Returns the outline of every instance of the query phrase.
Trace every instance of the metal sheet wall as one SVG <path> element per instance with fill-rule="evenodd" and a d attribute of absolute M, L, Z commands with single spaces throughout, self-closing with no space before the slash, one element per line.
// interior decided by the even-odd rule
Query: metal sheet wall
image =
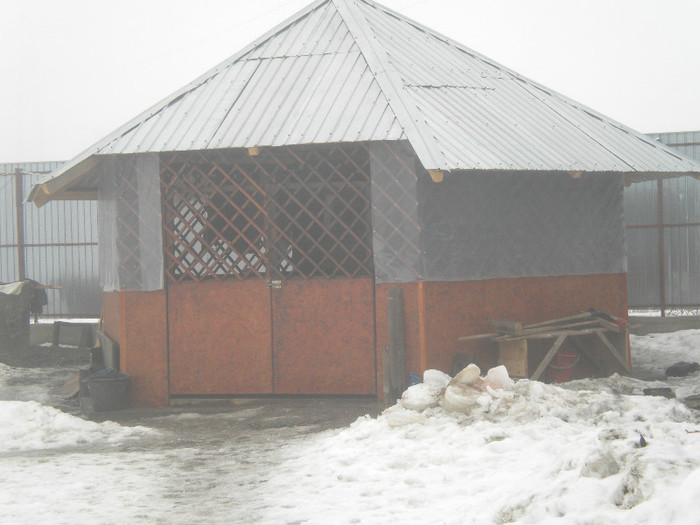
<path fill-rule="evenodd" d="M 48 315 L 71 316 L 99 316 L 101 309 L 101 291 L 98 280 L 97 251 L 97 203 L 93 201 L 53 201 L 41 208 L 25 202 L 32 185 L 38 182 L 47 173 L 61 166 L 63 162 L 39 162 L 35 163 L 10 163 L 0 164 L 0 281 L 11 282 L 21 278 L 18 253 L 23 249 L 18 245 L 16 193 L 16 169 L 21 172 L 23 238 L 24 276 L 58 288 L 47 291 L 49 303 L 43 311 Z"/>
<path fill-rule="evenodd" d="M 626 188 L 624 199 L 629 267 L 628 274 L 629 307 L 633 309 L 659 309 L 663 315 L 670 313 L 677 314 L 700 308 L 700 181 L 690 177 L 638 183 Z M 691 132 L 656 134 L 651 137 L 672 147 L 687 156 L 700 160 L 700 132 Z"/>

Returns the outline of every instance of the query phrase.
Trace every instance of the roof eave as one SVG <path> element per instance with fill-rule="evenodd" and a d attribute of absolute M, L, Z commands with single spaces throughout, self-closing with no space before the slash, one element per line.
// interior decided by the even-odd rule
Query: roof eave
<path fill-rule="evenodd" d="M 27 198 L 27 202 L 33 202 L 37 207 L 41 207 L 51 200 L 80 199 L 96 199 L 97 195 L 96 191 L 79 191 L 71 190 L 70 187 L 77 182 L 100 164 L 101 158 L 95 155 L 88 155 L 84 156 L 80 156 L 53 172 L 49 178 L 43 182 L 34 185 L 31 190 Z"/>

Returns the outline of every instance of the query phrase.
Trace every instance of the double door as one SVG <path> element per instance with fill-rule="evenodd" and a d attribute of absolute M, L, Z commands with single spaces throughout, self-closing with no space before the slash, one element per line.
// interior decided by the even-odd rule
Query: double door
<path fill-rule="evenodd" d="M 168 303 L 170 392 L 175 395 L 218 394 L 375 394 L 374 292 L 371 243 L 372 235 L 367 151 L 359 146 L 338 145 L 326 148 L 285 148 L 254 156 L 203 152 L 186 156 L 165 157 L 166 167 L 162 169 Z"/>
<path fill-rule="evenodd" d="M 175 395 L 282 394 L 375 394 L 376 388 L 373 299 L 373 284 L 371 278 L 348 280 L 333 280 L 321 279 L 287 281 L 279 287 L 269 288 L 261 281 L 238 281 L 177 284 L 168 287 L 170 393 Z"/>

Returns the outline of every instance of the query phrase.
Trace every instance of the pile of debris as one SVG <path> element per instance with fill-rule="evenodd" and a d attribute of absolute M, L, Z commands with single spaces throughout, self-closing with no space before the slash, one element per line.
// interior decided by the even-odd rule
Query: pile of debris
<path fill-rule="evenodd" d="M 25 348 L 29 346 L 29 326 L 30 314 L 39 315 L 47 303 L 46 287 L 32 280 L 28 279 L 10 283 L 0 283 L 0 350 L 15 348 Z"/>
<path fill-rule="evenodd" d="M 395 407 L 399 409 L 407 409 L 414 412 L 419 413 L 431 408 L 442 407 L 444 411 L 469 414 L 474 410 L 494 412 L 504 400 L 513 398 L 515 385 L 504 366 L 498 366 L 491 369 L 482 377 L 480 368 L 472 363 L 465 368 L 452 378 L 448 375 L 438 370 L 425 370 L 423 377 L 423 382 L 409 387 L 404 393 Z"/>

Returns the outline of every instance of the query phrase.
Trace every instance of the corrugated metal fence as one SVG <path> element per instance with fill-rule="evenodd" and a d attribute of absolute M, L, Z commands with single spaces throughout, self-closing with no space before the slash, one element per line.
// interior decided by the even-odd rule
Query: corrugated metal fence
<path fill-rule="evenodd" d="M 53 201 L 39 209 L 26 201 L 29 191 L 44 175 L 60 166 L 62 162 L 39 162 L 35 163 L 0 163 L 0 281 L 7 282 L 28 278 L 57 288 L 47 291 L 49 303 L 43 312 L 50 316 L 99 316 L 101 311 L 101 289 L 99 283 L 97 240 L 97 201 Z"/>
<path fill-rule="evenodd" d="M 689 177 L 633 184 L 625 192 L 625 205 L 628 260 L 628 295 L 630 309 L 645 309 L 658 311 L 663 315 L 682 315 L 688 313 L 696 314 L 700 304 L 700 181 Z M 700 160 L 700 132 L 653 134 L 654 138 L 678 150 L 686 156 Z"/>

